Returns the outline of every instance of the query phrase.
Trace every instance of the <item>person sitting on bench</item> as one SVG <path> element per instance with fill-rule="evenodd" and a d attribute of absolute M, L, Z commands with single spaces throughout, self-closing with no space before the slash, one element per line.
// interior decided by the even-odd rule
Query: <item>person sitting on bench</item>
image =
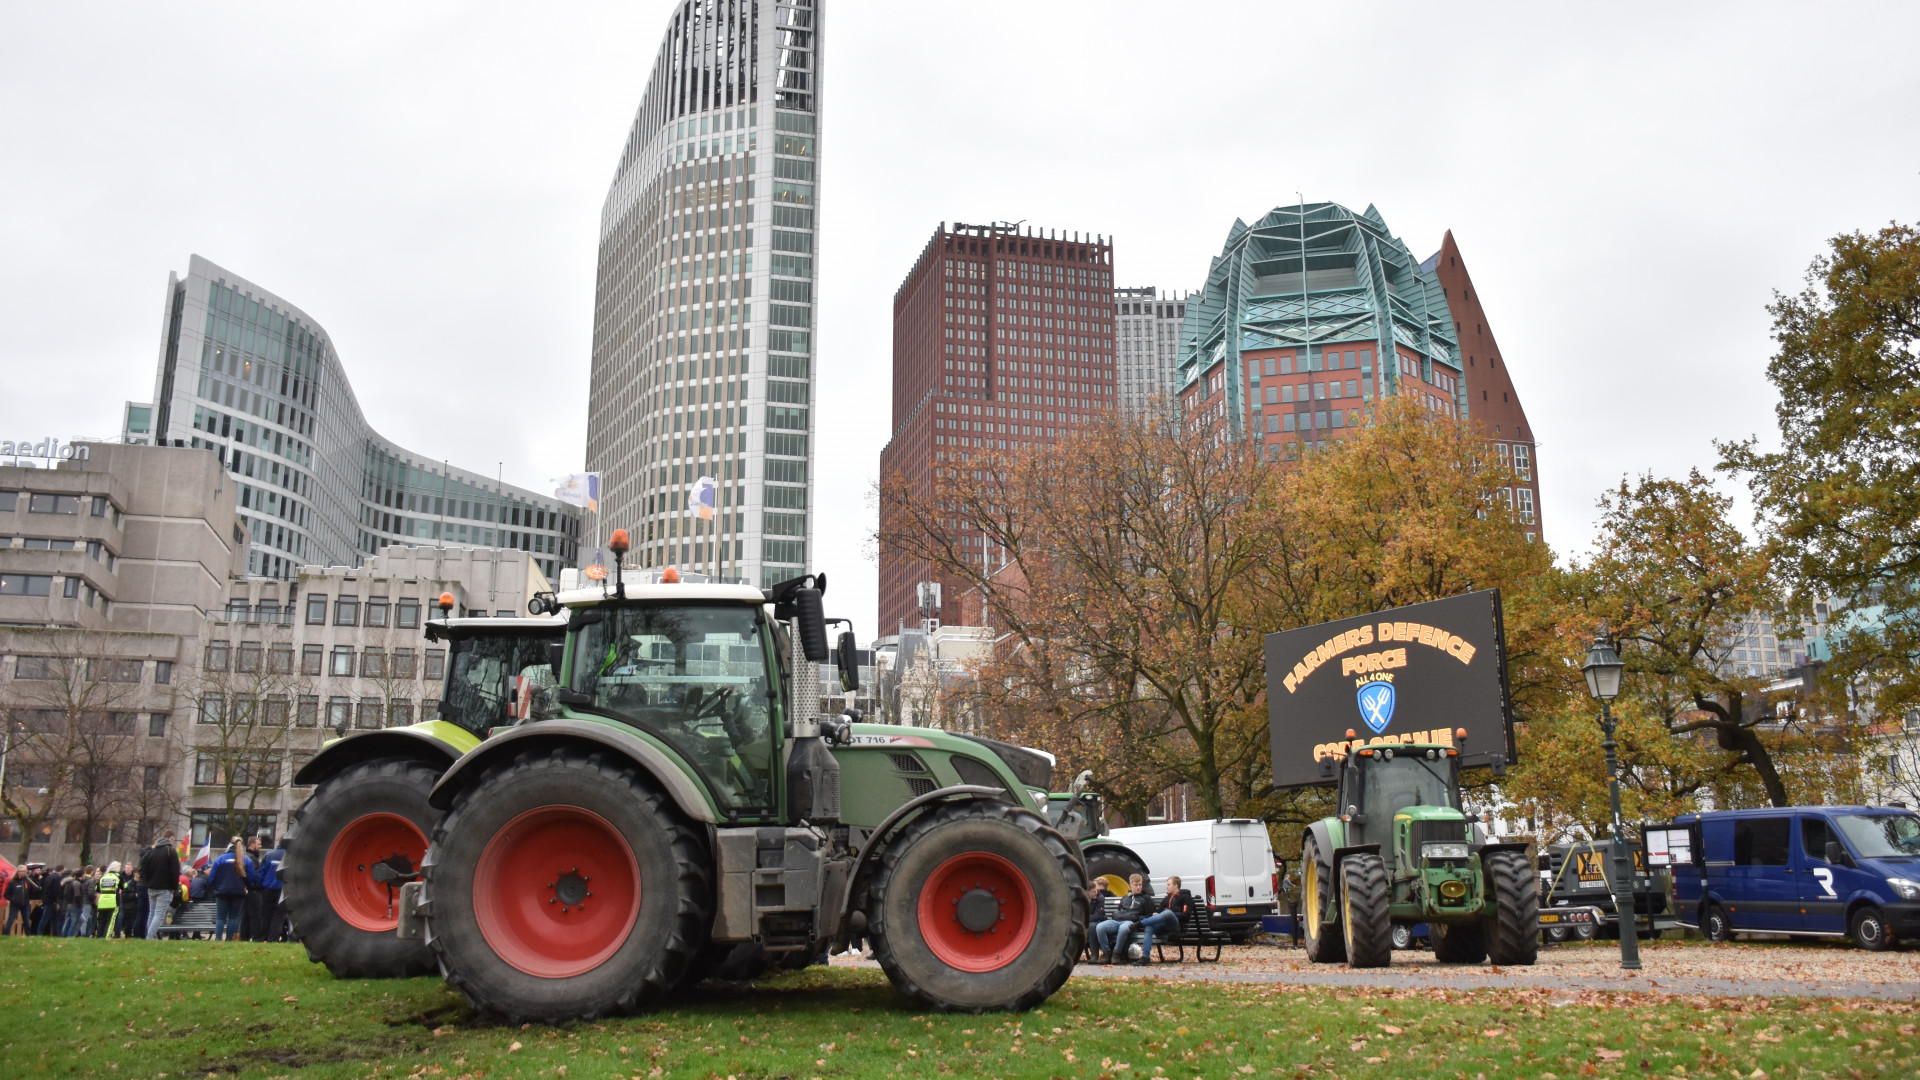
<path fill-rule="evenodd" d="M 1129 878 L 1130 892 L 1120 899 L 1112 918 L 1101 922 L 1095 926 L 1095 938 L 1101 954 L 1099 962 L 1109 964 L 1125 961 L 1128 938 L 1136 925 L 1140 925 L 1151 912 L 1152 902 L 1142 876 L 1137 874 Z M 1143 928 L 1141 960 L 1134 962 L 1143 965 L 1151 963 L 1152 930 Z"/>
<path fill-rule="evenodd" d="M 1193 899 L 1191 893 L 1184 889 L 1179 876 L 1169 876 L 1166 883 L 1166 894 L 1158 912 L 1143 919 L 1141 923 L 1146 948 L 1150 948 L 1155 933 L 1165 936 L 1176 934 L 1182 921 L 1193 912 Z"/>

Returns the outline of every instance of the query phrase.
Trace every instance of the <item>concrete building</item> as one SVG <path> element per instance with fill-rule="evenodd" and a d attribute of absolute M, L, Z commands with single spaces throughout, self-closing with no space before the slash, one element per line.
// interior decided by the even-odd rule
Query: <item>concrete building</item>
<path fill-rule="evenodd" d="M 33 859 L 75 864 L 85 846 L 96 862 L 122 857 L 156 828 L 192 827 L 195 845 L 239 820 L 277 835 L 306 791 L 288 787 L 293 770 L 336 728 L 410 723 L 435 714 L 446 653 L 421 635 L 441 593 L 453 593 L 458 615 L 514 616 L 548 583 L 532 553 L 492 548 L 391 546 L 353 566 L 302 567 L 290 581 L 247 574 L 248 533 L 241 527 L 232 472 L 210 448 L 85 443 L 53 469 L 0 465 L 0 730 L 5 749 L 0 790 L 17 813 L 0 816 L 0 845 L 33 836 Z"/>
<path fill-rule="evenodd" d="M 600 225 L 586 455 L 587 467 L 602 474 L 601 519 L 632 532 L 634 559 L 642 566 L 674 565 L 767 584 L 803 573 L 809 558 L 814 374 L 820 352 L 814 313 L 820 204 L 819 124 L 823 52 L 821 0 L 746 0 L 720 5 L 684 0 L 674 8 L 606 198 Z M 713 518 L 701 520 L 688 511 L 687 489 L 703 476 L 718 483 Z"/>
<path fill-rule="evenodd" d="M 893 298 L 892 436 L 880 454 L 881 483 L 903 482 L 924 493 L 931 491 L 936 463 L 962 460 L 978 449 L 1010 450 L 1046 445 L 1097 412 L 1117 405 L 1111 244 L 1106 239 L 1003 225 L 943 225 L 933 234 Z M 879 552 L 879 629 L 921 626 L 919 584 L 933 579 L 931 568 L 883 544 Z M 957 591 L 946 587 L 943 605 L 930 616 L 944 622 L 957 621 Z M 965 538 L 985 565 L 992 557 L 979 536 Z"/>
<path fill-rule="evenodd" d="M 1184 293 L 1169 294 L 1150 286 L 1115 290 L 1115 329 L 1118 401 L 1122 408 L 1135 412 L 1145 411 L 1156 399 L 1175 409 L 1180 335 L 1186 307 Z"/>
<path fill-rule="evenodd" d="M 1236 220 L 1220 255 L 1214 258 L 1204 288 L 1190 297 L 1181 334 L 1179 378 L 1182 409 L 1191 424 L 1254 443 L 1271 460 L 1291 457 L 1363 424 L 1370 404 L 1387 396 L 1409 396 L 1436 415 L 1482 423 L 1520 481 L 1510 494 L 1530 539 L 1538 537 L 1538 447 L 1450 233 L 1435 257 L 1418 261 L 1371 206 L 1362 214 L 1331 202 L 1277 207 L 1251 226 Z M 1463 351 L 1461 333 L 1471 334 Z"/>
<path fill-rule="evenodd" d="M 509 548 L 529 552 L 550 578 L 579 559 L 580 512 L 550 496 L 500 483 L 490 472 L 474 473 L 400 447 L 373 430 L 357 402 L 342 360 L 324 327 L 288 301 L 195 254 L 184 277 L 170 273 L 164 300 L 158 369 L 152 402 L 129 402 L 123 412 L 123 441 L 212 449 L 230 474 L 248 547 L 244 570 L 251 575 L 289 580 L 303 564 L 353 565 L 388 545 L 423 541 Z"/>

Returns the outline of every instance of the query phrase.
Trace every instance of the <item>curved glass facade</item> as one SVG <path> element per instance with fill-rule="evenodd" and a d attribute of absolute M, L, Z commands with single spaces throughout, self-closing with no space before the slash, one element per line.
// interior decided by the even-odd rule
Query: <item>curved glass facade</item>
<path fill-rule="evenodd" d="M 248 574 L 292 579 L 301 565 L 355 565 L 387 544 L 447 544 L 527 550 L 550 579 L 578 559 L 580 511 L 549 497 L 411 453 L 376 433 L 366 421 L 328 334 L 315 320 L 283 299 L 195 254 L 184 277 L 170 273 L 151 423 L 153 441 L 214 449 L 235 482 L 242 526 L 248 534 Z M 128 441 L 146 442 L 145 433 L 125 431 Z"/>

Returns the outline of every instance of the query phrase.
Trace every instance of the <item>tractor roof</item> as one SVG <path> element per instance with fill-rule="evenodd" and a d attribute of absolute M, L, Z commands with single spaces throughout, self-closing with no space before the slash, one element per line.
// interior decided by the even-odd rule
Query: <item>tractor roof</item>
<path fill-rule="evenodd" d="M 454 640 L 477 637 L 524 636 L 551 636 L 557 639 L 565 632 L 567 619 L 557 616 L 529 616 L 527 617 L 497 618 L 475 617 L 428 620 L 425 625 L 425 634 L 429 641 Z"/>
<path fill-rule="evenodd" d="M 759 605 L 767 603 L 766 594 L 759 588 L 742 584 L 696 583 L 659 583 L 629 580 L 625 584 L 625 602 L 665 602 L 680 603 L 706 601 L 745 603 Z M 618 602 L 612 580 L 607 580 L 587 587 L 560 592 L 555 599 L 562 605 L 568 607 L 585 607 Z"/>

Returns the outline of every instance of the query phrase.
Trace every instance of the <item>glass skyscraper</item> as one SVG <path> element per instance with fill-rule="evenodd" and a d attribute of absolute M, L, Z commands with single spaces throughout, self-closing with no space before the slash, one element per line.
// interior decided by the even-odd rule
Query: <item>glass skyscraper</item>
<path fill-rule="evenodd" d="M 123 440 L 214 449 L 236 483 L 241 525 L 248 534 L 247 573 L 290 580 L 304 564 L 355 566 L 388 544 L 453 544 L 529 551 L 550 581 L 578 559 L 580 511 L 555 499 L 403 449 L 370 429 L 328 334 L 316 321 L 289 302 L 195 254 L 184 277 L 169 273 L 155 393 L 151 403 L 128 403 Z"/>
<path fill-rule="evenodd" d="M 641 565 L 672 565 L 765 583 L 797 575 L 807 568 L 811 535 L 816 259 L 822 0 L 684 0 L 674 10 L 603 207 L 599 242 L 586 463 L 601 475 L 601 532 L 626 527 Z M 717 482 L 710 518 L 689 511 L 688 489 L 704 476 Z"/>

